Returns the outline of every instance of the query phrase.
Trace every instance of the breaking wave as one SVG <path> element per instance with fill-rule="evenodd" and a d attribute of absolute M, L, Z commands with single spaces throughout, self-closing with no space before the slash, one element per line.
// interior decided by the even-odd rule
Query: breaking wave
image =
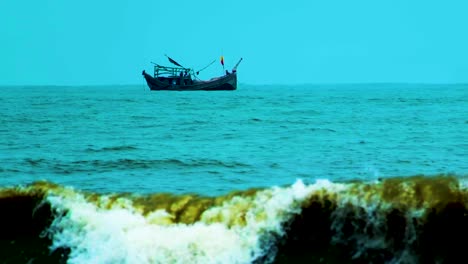
<path fill-rule="evenodd" d="M 89 193 L 47 182 L 39 182 L 26 186 L 1 189 L 0 194 L 0 235 L 1 261 L 8 263 L 44 262 L 59 263 L 66 261 L 70 263 L 306 263 L 451 263 L 466 259 L 464 250 L 468 242 L 468 193 L 458 177 L 450 175 L 387 178 L 374 182 L 350 182 L 340 183 L 322 179 L 308 185 L 299 180 L 290 186 L 264 188 L 236 191 L 222 196 L 210 197 L 195 195 L 176 195 L 165 193 L 149 194 L 107 194 Z"/>

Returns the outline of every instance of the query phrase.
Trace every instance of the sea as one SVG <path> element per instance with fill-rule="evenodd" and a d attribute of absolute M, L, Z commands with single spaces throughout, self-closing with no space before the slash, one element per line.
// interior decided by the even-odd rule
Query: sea
<path fill-rule="evenodd" d="M 236 91 L 198 92 L 151 91 L 144 85 L 72 86 L 24 86 L 0 87 L 0 263 L 329 263 L 467 263 L 468 223 L 468 84 L 375 84 L 255 85 L 240 84 Z"/>

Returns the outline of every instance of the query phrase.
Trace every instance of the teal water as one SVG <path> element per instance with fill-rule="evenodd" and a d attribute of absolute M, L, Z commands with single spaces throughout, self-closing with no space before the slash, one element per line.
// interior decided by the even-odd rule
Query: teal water
<path fill-rule="evenodd" d="M 387 177 L 450 173 L 462 176 L 468 174 L 468 85 L 401 85 L 397 84 L 373 85 L 242 86 L 235 92 L 150 92 L 143 86 L 90 87 L 2 87 L 0 98 L 0 186 L 18 185 L 43 180 L 87 190 L 102 192 L 157 192 L 215 194 L 255 187 L 290 184 L 299 178 L 309 182 L 318 179 L 329 179 L 334 181 L 367 180 Z"/>
<path fill-rule="evenodd" d="M 151 92 L 144 86 L 72 87 L 0 87 L 0 263 L 303 263 L 458 263 L 467 261 L 465 253 L 468 237 L 468 85 L 351 84 L 347 85 L 258 86 L 240 85 L 238 90 L 230 92 Z"/>

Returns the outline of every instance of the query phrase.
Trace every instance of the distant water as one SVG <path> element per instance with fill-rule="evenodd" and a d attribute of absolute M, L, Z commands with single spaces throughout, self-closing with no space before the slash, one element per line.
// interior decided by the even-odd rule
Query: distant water
<path fill-rule="evenodd" d="M 77 87 L 0 87 L 0 262 L 5 263 L 163 263 L 419 263 L 457 263 L 456 256 L 468 261 L 464 251 L 468 243 L 468 106 L 468 85 L 435 85 L 368 84 L 364 85 L 240 86 L 236 92 L 151 92 L 143 86 Z"/>

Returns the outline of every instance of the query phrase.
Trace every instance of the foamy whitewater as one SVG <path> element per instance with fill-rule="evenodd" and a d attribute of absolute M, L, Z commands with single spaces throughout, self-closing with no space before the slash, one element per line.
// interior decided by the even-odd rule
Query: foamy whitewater
<path fill-rule="evenodd" d="M 139 86 L 105 87 L 3 87 L 0 96 L 0 213 L 0 262 L 5 263 L 461 263 L 466 262 L 465 249 L 468 244 L 468 193 L 467 188 L 468 162 L 468 86 L 460 85 L 387 85 L 241 86 L 233 92 L 150 92 Z"/>
<path fill-rule="evenodd" d="M 74 263 L 200 263 L 249 263 L 269 253 L 270 248 L 275 242 L 273 237 L 285 235 L 281 225 L 294 215 L 300 213 L 300 204 L 317 186 L 305 187 L 301 181 L 289 188 L 276 188 L 259 192 L 252 197 L 237 196 L 202 212 L 198 220 L 192 223 L 181 223 L 175 222 L 177 216 L 165 210 L 159 209 L 142 214 L 144 210 L 127 198 L 120 198 L 112 202 L 106 197 L 99 197 L 97 204 L 89 203 L 81 194 L 66 198 L 54 196 L 47 198 L 52 206 L 57 209 L 59 214 L 70 209 L 70 213 L 55 219 L 50 230 L 53 240 L 53 248 L 66 247 L 72 248 L 69 262 Z"/>

